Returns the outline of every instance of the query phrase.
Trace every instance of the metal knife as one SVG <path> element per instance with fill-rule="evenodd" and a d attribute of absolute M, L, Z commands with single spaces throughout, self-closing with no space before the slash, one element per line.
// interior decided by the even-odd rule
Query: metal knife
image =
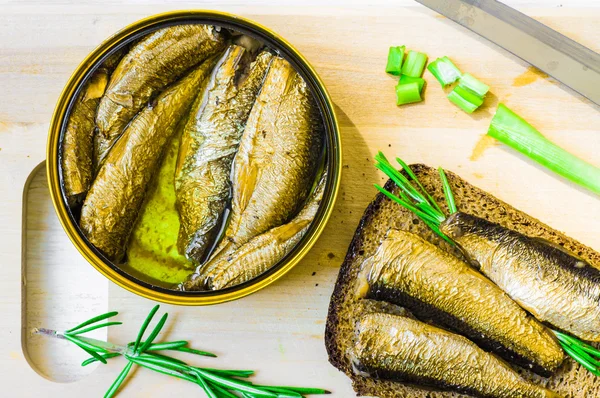
<path fill-rule="evenodd" d="M 505 49 L 551 76 L 600 106 L 600 55 L 524 14 L 496 0 L 415 0 L 445 16 Z"/>

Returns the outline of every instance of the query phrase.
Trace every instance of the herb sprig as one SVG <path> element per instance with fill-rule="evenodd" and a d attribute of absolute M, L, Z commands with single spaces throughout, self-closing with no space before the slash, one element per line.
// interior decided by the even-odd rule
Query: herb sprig
<path fill-rule="evenodd" d="M 600 376 L 600 350 L 576 338 L 558 331 L 554 330 L 553 331 L 565 352 L 585 368 L 596 376 Z"/>
<path fill-rule="evenodd" d="M 447 217 L 435 200 L 425 189 L 409 166 L 401 159 L 397 157 L 396 160 L 407 176 L 404 175 L 392 165 L 380 150 L 375 157 L 376 162 L 375 167 L 383 172 L 399 187 L 398 196 L 375 183 L 375 187 L 386 196 L 407 209 L 416 215 L 430 228 L 439 236 L 454 246 L 453 241 L 440 231 L 440 225 Z M 451 214 L 457 211 L 453 195 L 444 172 L 442 168 L 439 168 L 440 177 L 444 185 L 444 192 Z M 416 184 L 416 187 L 411 184 L 410 179 Z"/>
<path fill-rule="evenodd" d="M 165 313 L 159 320 L 146 339 L 143 338 L 159 307 L 157 304 L 150 312 L 141 327 L 135 341 L 123 346 L 87 337 L 81 335 L 101 328 L 123 324 L 121 322 L 105 321 L 119 314 L 114 311 L 99 315 L 61 333 L 54 330 L 41 328 L 35 329 L 34 333 L 67 340 L 75 344 L 92 356 L 81 363 L 83 367 L 95 362 L 107 363 L 107 360 L 119 356 L 126 358 L 128 362 L 104 395 L 105 398 L 114 397 L 134 365 L 138 366 L 194 383 L 203 389 L 209 398 L 239 398 L 234 392 L 246 398 L 301 398 L 306 395 L 319 394 L 330 394 L 325 389 L 282 386 L 268 386 L 256 385 L 247 380 L 240 380 L 254 374 L 253 370 L 226 370 L 192 366 L 183 361 L 157 352 L 162 351 L 175 351 L 209 357 L 217 357 L 209 352 L 198 350 L 188 347 L 188 341 L 154 342 L 167 320 L 169 314 Z"/>

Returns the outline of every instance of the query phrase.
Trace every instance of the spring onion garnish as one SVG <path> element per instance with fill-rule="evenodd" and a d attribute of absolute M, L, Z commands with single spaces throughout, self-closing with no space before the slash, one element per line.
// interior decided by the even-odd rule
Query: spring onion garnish
<path fill-rule="evenodd" d="M 460 78 L 462 74 L 458 68 L 454 64 L 447 56 L 437 59 L 429 64 L 427 68 L 434 76 L 443 87 L 445 87 L 453 83 Z"/>
<path fill-rule="evenodd" d="M 475 95 L 483 99 L 489 90 L 489 86 L 483 83 L 468 73 L 465 73 L 460 77 L 458 86 L 473 93 Z"/>
<path fill-rule="evenodd" d="M 472 92 L 458 85 L 448 94 L 447 98 L 465 112 L 469 114 L 473 112 L 482 105 L 483 99 Z"/>
<path fill-rule="evenodd" d="M 211 357 L 217 357 L 213 354 L 189 348 L 187 341 L 179 341 L 156 343 L 154 341 L 166 323 L 168 313 L 162 316 L 148 337 L 144 339 L 144 335 L 159 307 L 158 305 L 153 308 L 144 322 L 135 341 L 123 346 L 82 336 L 82 334 L 101 328 L 121 324 L 121 322 L 100 322 L 115 316 L 118 312 L 111 312 L 97 316 L 61 333 L 54 330 L 44 329 L 35 329 L 34 333 L 67 340 L 75 344 L 92 356 L 82 363 L 82 367 L 97 361 L 106 364 L 108 359 L 120 356 L 125 357 L 128 362 L 105 394 L 105 398 L 114 396 L 132 368 L 135 365 L 197 384 L 204 390 L 208 397 L 214 398 L 242 396 L 252 398 L 289 398 L 294 397 L 301 398 L 306 395 L 319 394 L 330 394 L 324 389 L 281 386 L 268 386 L 256 385 L 249 381 L 238 379 L 250 377 L 254 372 L 250 370 L 226 370 L 191 366 L 180 360 L 163 354 L 156 353 L 156 351 L 176 351 Z"/>
<path fill-rule="evenodd" d="M 420 87 L 423 87 L 417 82 L 413 82 L 409 83 L 400 83 L 395 87 L 396 91 L 397 105 L 401 105 L 406 104 L 418 102 L 423 101 L 420 94 L 421 90 Z"/>
<path fill-rule="evenodd" d="M 386 196 L 415 214 L 438 235 L 450 243 L 454 244 L 450 239 L 440 231 L 439 226 L 445 220 L 446 216 L 434 199 L 425 189 L 409 166 L 399 158 L 395 158 L 406 176 L 396 169 L 387 159 L 380 150 L 375 157 L 376 162 L 375 166 L 386 174 L 398 187 L 398 196 L 376 184 L 375 187 Z M 564 352 L 596 376 L 600 376 L 600 350 L 576 338 L 558 331 L 553 330 Z M 450 215 L 458 211 L 450 185 L 443 169 L 438 168 L 446 202 Z M 535 130 L 527 124 L 528 128 Z M 504 107 L 509 112 L 508 108 Z"/>
<path fill-rule="evenodd" d="M 557 331 L 553 331 L 566 353 L 573 358 L 584 367 L 596 376 L 600 376 L 600 350 L 578 339 L 563 333 Z"/>
<path fill-rule="evenodd" d="M 569 153 L 546 138 L 531 125 L 504 105 L 500 104 L 496 113 L 492 120 L 487 134 L 492 137 L 520 152 L 556 173 L 600 195 L 600 168 L 594 166 Z"/>
<path fill-rule="evenodd" d="M 377 168 L 385 173 L 399 188 L 398 196 L 376 184 L 375 187 L 390 199 L 401 205 L 415 214 L 433 230 L 438 235 L 450 243 L 454 243 L 449 238 L 440 231 L 439 226 L 447 217 L 432 197 L 425 190 L 408 165 L 399 158 L 396 158 L 402 169 L 408 176 L 408 179 L 392 165 L 381 151 L 375 157 Z M 416 187 L 411 184 L 409 177 L 416 185 Z M 449 188 L 447 192 L 451 192 Z"/>
<path fill-rule="evenodd" d="M 406 84 L 415 82 L 418 83 L 419 87 L 419 92 L 422 92 L 425 82 L 424 78 L 418 77 L 411 77 L 406 75 L 402 75 L 399 80 L 399 84 Z"/>
<path fill-rule="evenodd" d="M 412 77 L 421 77 L 425 67 L 427 60 L 427 56 L 426 54 L 411 50 L 407 53 L 406 59 L 402 67 L 402 75 L 406 75 Z"/>
<path fill-rule="evenodd" d="M 389 48 L 388 58 L 386 68 L 386 72 L 393 75 L 399 76 L 402 72 L 402 66 L 404 55 L 405 50 L 405 46 L 393 46 Z"/>

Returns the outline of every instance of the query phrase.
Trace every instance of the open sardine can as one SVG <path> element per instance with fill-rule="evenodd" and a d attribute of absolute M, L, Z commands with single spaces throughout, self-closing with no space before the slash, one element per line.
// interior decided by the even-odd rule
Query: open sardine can
<path fill-rule="evenodd" d="M 339 187 L 341 171 L 341 157 L 340 134 L 332 102 L 322 82 L 311 65 L 293 46 L 269 29 L 249 20 L 233 15 L 211 11 L 190 10 L 170 12 L 149 17 L 129 25 L 102 43 L 84 59 L 71 76 L 58 100 L 50 127 L 47 148 L 47 172 L 52 201 L 59 219 L 70 240 L 89 263 L 112 282 L 134 293 L 149 299 L 176 305 L 207 305 L 220 303 L 241 298 L 265 287 L 284 275 L 302 259 L 317 240 L 331 214 Z M 208 24 L 235 31 L 262 41 L 266 46 L 289 62 L 303 78 L 311 92 L 319 109 L 324 124 L 324 166 L 327 170 L 327 178 L 324 195 L 318 211 L 307 232 L 291 251 L 274 266 L 254 279 L 233 287 L 215 291 L 199 291 L 189 292 L 171 289 L 136 278 L 121 267 L 111 261 L 91 244 L 83 233 L 66 200 L 60 167 L 61 145 L 70 110 L 82 87 L 94 72 L 110 55 L 158 29 L 179 24 Z"/>

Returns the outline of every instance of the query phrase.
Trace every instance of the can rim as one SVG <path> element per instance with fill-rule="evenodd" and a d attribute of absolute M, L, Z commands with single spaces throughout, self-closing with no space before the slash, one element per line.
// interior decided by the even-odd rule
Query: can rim
<path fill-rule="evenodd" d="M 170 304 L 183 305 L 208 305 L 221 303 L 241 298 L 260 290 L 281 277 L 297 264 L 308 252 L 321 234 L 332 213 L 340 186 L 342 165 L 341 137 L 333 103 L 321 79 L 312 66 L 297 49 L 284 39 L 269 29 L 254 21 L 235 15 L 218 11 L 196 10 L 166 12 L 150 16 L 132 23 L 111 36 L 90 53 L 79 65 L 68 80 L 57 102 L 50 125 L 47 147 L 47 175 L 52 202 L 60 222 L 70 240 L 87 261 L 104 276 L 116 284 L 125 289 L 146 298 Z M 201 20 L 223 26 L 232 25 L 238 30 L 247 30 L 276 45 L 276 50 L 283 51 L 309 84 L 318 101 L 324 121 L 327 135 L 328 175 L 325 195 L 319 210 L 308 232 L 292 251 L 270 271 L 235 288 L 199 294 L 189 294 L 152 286 L 120 271 L 105 258 L 83 238 L 73 221 L 63 196 L 59 169 L 60 165 L 59 156 L 60 141 L 65 117 L 68 113 L 70 104 L 78 89 L 94 67 L 100 64 L 110 51 L 130 40 L 138 33 L 172 24 L 177 24 L 191 19 L 197 23 Z"/>

